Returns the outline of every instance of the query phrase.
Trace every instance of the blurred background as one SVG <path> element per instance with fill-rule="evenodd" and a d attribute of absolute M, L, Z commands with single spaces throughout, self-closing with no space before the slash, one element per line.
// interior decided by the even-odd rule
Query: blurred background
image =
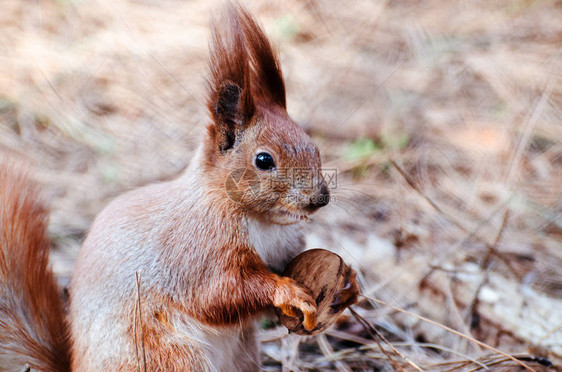
<path fill-rule="evenodd" d="M 479 1 L 406 1 L 250 0 L 243 2 L 259 18 L 279 53 L 287 85 L 288 112 L 319 144 L 324 167 L 337 170 L 337 183 L 332 186 L 333 201 L 306 225 L 309 246 L 333 249 L 359 271 L 365 295 L 433 320 L 517 356 L 537 370 L 562 361 L 562 1 Z M 173 178 L 187 166 L 207 123 L 205 84 L 209 16 L 220 7 L 222 1 L 136 0 L 47 0 L 27 1 L 1 0 L 0 5 L 0 161 L 9 158 L 27 163 L 51 210 L 50 230 L 54 268 L 62 283 L 67 283 L 74 258 L 94 217 L 114 196 L 140 185 Z M 486 366 L 513 371 L 514 362 L 438 327 L 365 298 L 355 310 L 375 328 L 377 337 L 346 312 L 337 326 L 318 338 L 289 337 L 271 318 L 262 329 L 264 369 L 270 370 L 371 370 L 375 369 L 476 370 Z"/>

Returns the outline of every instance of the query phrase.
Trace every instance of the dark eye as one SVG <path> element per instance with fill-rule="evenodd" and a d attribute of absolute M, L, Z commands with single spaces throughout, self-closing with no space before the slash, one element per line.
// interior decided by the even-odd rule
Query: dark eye
<path fill-rule="evenodd" d="M 275 168 L 275 163 L 272 156 L 269 154 L 265 152 L 260 152 L 262 153 L 257 154 L 256 158 L 255 163 L 258 168 L 262 170 L 271 170 Z"/>

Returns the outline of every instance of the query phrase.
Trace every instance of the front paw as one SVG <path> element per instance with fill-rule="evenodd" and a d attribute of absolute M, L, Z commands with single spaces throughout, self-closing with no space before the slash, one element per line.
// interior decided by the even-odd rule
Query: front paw
<path fill-rule="evenodd" d="M 329 305 L 331 314 L 335 314 L 354 304 L 358 302 L 358 296 L 360 292 L 356 277 L 357 275 L 353 269 L 349 269 L 345 279 L 345 283 L 344 287 L 339 290 L 334 294 L 334 298 L 333 302 Z"/>
<path fill-rule="evenodd" d="M 280 309 L 283 314 L 294 319 L 295 317 L 299 324 L 302 320 L 302 326 L 308 331 L 313 330 L 316 326 L 317 322 L 316 318 L 317 314 L 317 306 L 308 289 L 289 278 L 281 278 L 281 281 L 275 292 L 274 301 L 274 306 Z"/>

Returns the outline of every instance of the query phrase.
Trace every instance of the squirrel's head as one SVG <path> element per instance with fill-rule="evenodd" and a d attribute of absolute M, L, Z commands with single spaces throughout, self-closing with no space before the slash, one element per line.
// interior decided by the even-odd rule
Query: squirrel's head
<path fill-rule="evenodd" d="M 287 114 L 284 82 L 279 63 L 266 36 L 249 12 L 240 6 L 231 4 L 219 27 L 214 23 L 212 29 L 208 107 L 212 120 L 208 127 L 208 134 L 204 144 L 204 175 L 213 192 L 218 193 L 242 213 L 277 224 L 294 224 L 329 202 L 329 191 L 321 172 L 321 162 L 318 148 L 307 134 Z"/>

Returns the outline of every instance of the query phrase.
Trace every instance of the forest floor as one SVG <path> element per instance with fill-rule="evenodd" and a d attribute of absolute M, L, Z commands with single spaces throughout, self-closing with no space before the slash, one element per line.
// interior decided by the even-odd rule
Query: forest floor
<path fill-rule="evenodd" d="M 333 249 L 359 272 L 364 295 L 354 308 L 365 324 L 348 312 L 324 335 L 306 338 L 287 334 L 286 329 L 265 321 L 262 337 L 265 370 L 402 370 L 458 371 L 525 369 L 558 370 L 562 369 L 562 1 L 504 1 L 366 1 L 343 2 L 323 0 L 246 1 L 247 6 L 258 16 L 279 52 L 287 86 L 288 112 L 318 142 L 325 168 L 335 170 L 331 203 L 306 224 L 308 246 Z M 0 6 L 0 156 L 26 161 L 51 210 L 50 231 L 54 269 L 63 283 L 67 280 L 81 243 L 96 214 L 116 195 L 141 185 L 175 177 L 186 167 L 207 123 L 205 85 L 210 15 L 221 2 L 158 0 L 91 1 L 65 0 L 19 1 L 3 0 Z"/>

